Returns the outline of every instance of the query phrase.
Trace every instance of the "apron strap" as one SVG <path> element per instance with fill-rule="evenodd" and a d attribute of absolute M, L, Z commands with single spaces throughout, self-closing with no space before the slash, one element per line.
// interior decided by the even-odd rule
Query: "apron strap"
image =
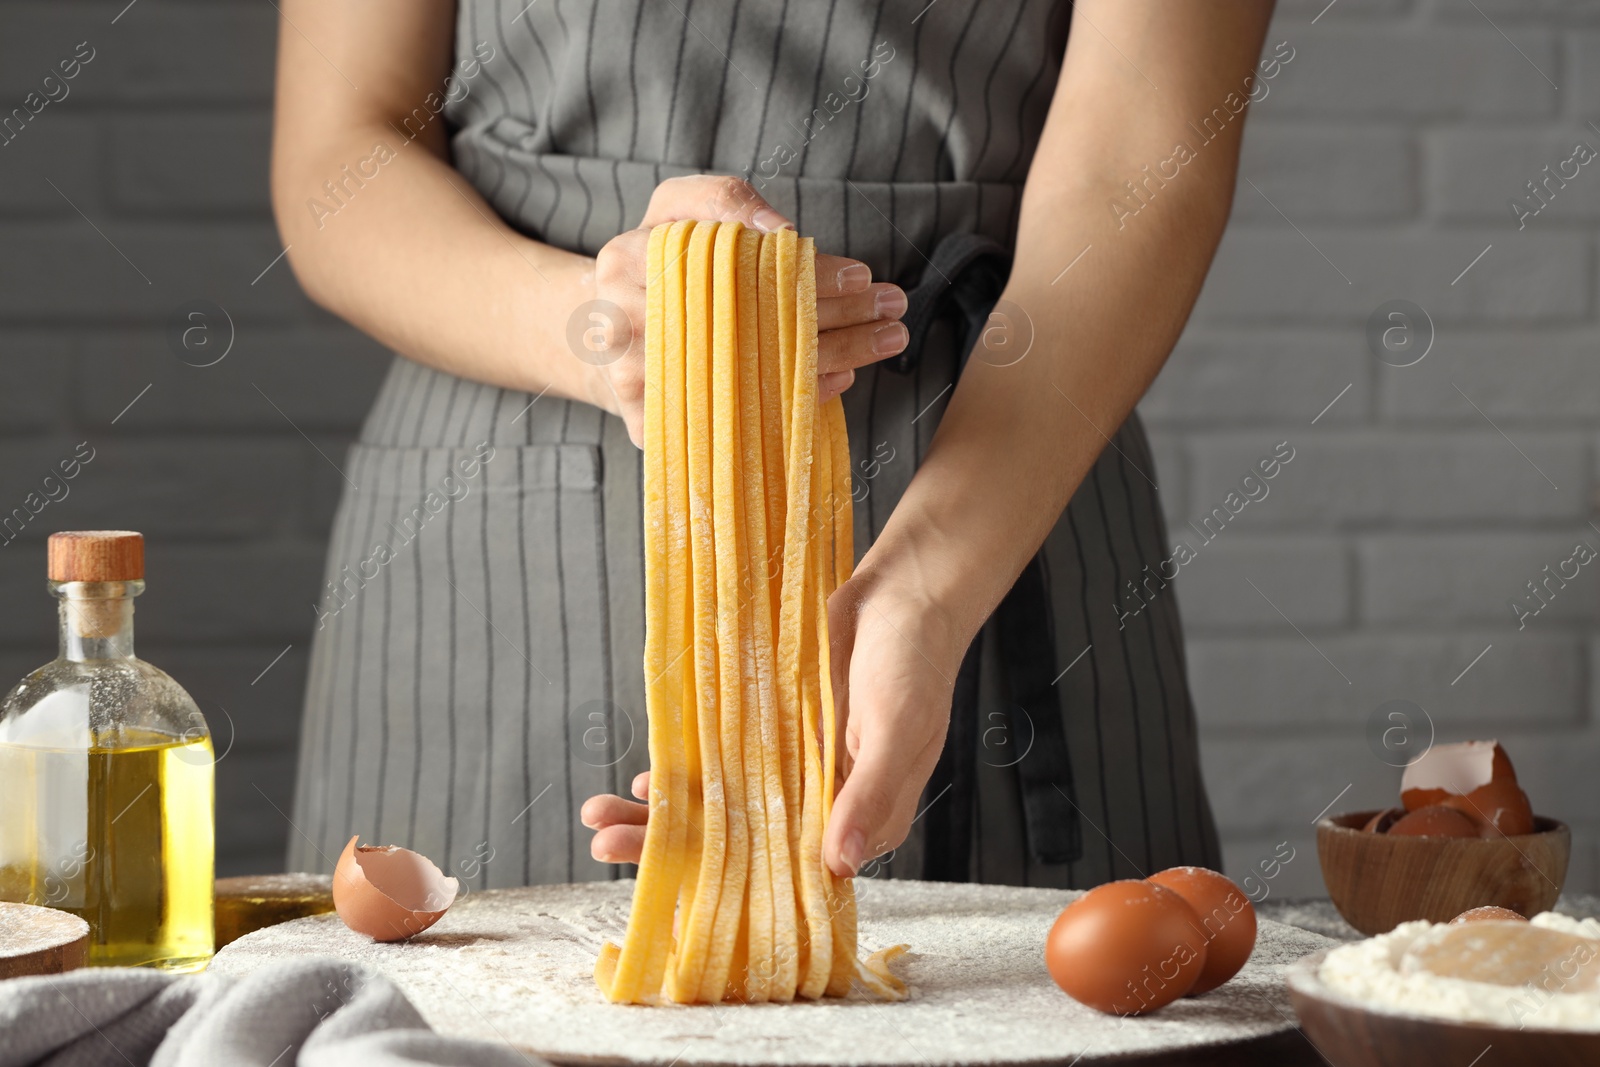
<path fill-rule="evenodd" d="M 969 882 L 975 841 L 976 785 L 980 733 L 978 717 L 980 654 L 985 631 L 995 638 L 1008 719 L 1007 738 L 1021 754 L 1016 760 L 1029 854 L 1036 863 L 1057 864 L 1079 860 L 1083 846 L 1064 723 L 1056 682 L 1055 640 L 1046 561 L 1042 550 L 1031 559 L 966 652 L 953 687 L 952 714 L 948 737 L 921 804 L 926 819 L 923 879 Z M 918 284 L 908 294 L 908 308 L 903 320 L 910 336 L 906 349 L 887 366 L 904 375 L 916 369 L 929 327 L 936 318 L 953 319 L 963 340 L 959 366 L 964 367 L 1005 285 L 1011 266 L 1011 253 L 990 238 L 961 231 L 941 239 Z"/>

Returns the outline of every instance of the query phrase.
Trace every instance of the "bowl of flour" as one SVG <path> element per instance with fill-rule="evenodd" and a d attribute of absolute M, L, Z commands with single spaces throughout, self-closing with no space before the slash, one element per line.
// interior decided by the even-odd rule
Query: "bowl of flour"
<path fill-rule="evenodd" d="M 1404 922 L 1388 933 L 1314 954 L 1290 967 L 1286 978 L 1304 1032 L 1325 1058 L 1339 1067 L 1448 1065 L 1452 1067 L 1535 1064 L 1555 1066 L 1600 1063 L 1600 921 L 1546 912 L 1526 924 L 1484 923 L 1462 926 L 1424 921 Z M 1514 957 L 1506 947 L 1513 942 L 1520 948 L 1539 945 L 1549 959 Z M 1454 966 L 1438 966 L 1440 948 L 1452 950 Z"/>

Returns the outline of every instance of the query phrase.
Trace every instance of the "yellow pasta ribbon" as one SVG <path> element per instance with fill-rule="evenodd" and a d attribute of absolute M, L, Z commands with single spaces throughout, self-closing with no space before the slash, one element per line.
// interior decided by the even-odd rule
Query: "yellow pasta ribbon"
<path fill-rule="evenodd" d="M 841 402 L 818 403 L 815 249 L 791 230 L 760 234 L 735 223 L 685 221 L 653 228 L 647 252 L 644 463 L 646 637 L 644 659 L 651 767 L 650 812 L 628 928 L 621 945 L 606 943 L 595 962 L 596 984 L 615 1003 L 776 1001 L 846 995 L 857 982 L 879 998 L 901 999 L 907 988 L 887 967 L 904 945 L 858 959 L 853 883 L 833 876 L 822 860 L 822 839 L 833 806 L 839 753 L 828 638 L 827 601 L 853 568 L 850 459 Z"/>

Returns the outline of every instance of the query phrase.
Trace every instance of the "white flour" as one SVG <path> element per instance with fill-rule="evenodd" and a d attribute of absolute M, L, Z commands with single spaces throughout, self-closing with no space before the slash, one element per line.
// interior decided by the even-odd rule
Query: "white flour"
<path fill-rule="evenodd" d="M 1183 1000 L 1147 1017 L 1120 1020 L 1077 1004 L 1055 987 L 1044 966 L 1043 945 L 1050 925 L 1075 892 L 993 886 L 858 879 L 862 954 L 903 941 L 912 950 L 893 967 L 910 985 L 910 999 L 889 1005 L 858 993 L 846 999 L 794 1004 L 640 1007 L 605 1003 L 591 975 L 602 940 L 622 938 L 634 883 L 623 881 L 483 891 L 467 894 L 436 926 L 408 942 L 379 945 L 346 929 L 333 914 L 298 920 L 254 932 L 221 950 L 209 969 L 238 975 L 275 959 L 327 954 L 372 966 L 397 982 L 431 1025 L 446 1033 L 505 1041 L 561 1064 L 663 1064 L 750 1067 L 853 1065 L 860 1067 L 937 1067 L 948 1064 L 1102 1064 L 1120 1057 L 1176 1052 L 1274 1037 L 1298 1043 L 1283 974 L 1289 963 L 1329 945 L 1328 939 L 1263 919 L 1254 955 L 1236 978 L 1202 997 Z"/>
<path fill-rule="evenodd" d="M 1443 977 L 1424 972 L 1404 974 L 1396 969 L 1401 957 L 1413 940 L 1439 925 L 1424 921 L 1403 923 L 1389 933 L 1331 950 L 1318 971 L 1321 981 L 1331 990 L 1390 1013 L 1414 1015 L 1522 1029 L 1567 1029 L 1600 1030 L 1600 992 L 1580 994 L 1553 992 L 1522 986 L 1503 986 Z M 1600 941 L 1600 921 L 1547 912 L 1533 918 L 1533 925 Z"/>

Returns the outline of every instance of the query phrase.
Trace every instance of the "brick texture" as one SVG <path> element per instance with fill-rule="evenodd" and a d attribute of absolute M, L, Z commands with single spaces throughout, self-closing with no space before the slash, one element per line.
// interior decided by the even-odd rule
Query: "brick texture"
<path fill-rule="evenodd" d="M 1280 471 L 1266 500 L 1248 505 L 1231 525 L 1305 527 L 1376 525 L 1394 522 L 1440 523 L 1466 521 L 1497 523 L 1518 515 L 1526 519 L 1574 517 L 1589 513 L 1590 444 L 1579 434 L 1525 433 L 1510 442 L 1484 421 L 1481 430 L 1379 431 L 1361 434 L 1273 429 L 1260 432 L 1251 440 L 1220 434 L 1192 442 L 1194 511 L 1197 516 L 1211 512 L 1255 462 L 1271 453 L 1275 441 L 1287 439 L 1295 449 L 1295 458 Z"/>
<path fill-rule="evenodd" d="M 1260 636 L 1225 633 L 1190 639 L 1191 680 L 1206 722 L 1215 728 L 1248 733 L 1350 731 L 1359 735 L 1373 710 L 1390 699 L 1410 700 L 1437 716 L 1436 724 L 1442 733 L 1454 725 L 1492 731 L 1505 723 L 1506 708 L 1515 708 L 1515 722 L 1577 726 L 1586 720 L 1586 651 L 1580 638 L 1558 627 L 1517 635 L 1497 623 L 1466 632 L 1432 632 L 1417 626 L 1408 632 L 1370 626 L 1363 634 L 1344 634 L 1303 624 L 1286 610 L 1275 628 L 1262 627 Z M 1269 596 L 1281 591 L 1261 586 Z"/>
<path fill-rule="evenodd" d="M 1332 12 L 1315 25 L 1285 24 L 1269 34 L 1268 41 L 1288 40 L 1296 54 L 1275 83 L 1267 104 L 1277 97 L 1275 114 L 1379 119 L 1408 118 L 1508 118 L 1550 115 L 1556 111 L 1559 81 L 1551 85 L 1532 66 L 1551 74 L 1556 71 L 1557 35 L 1551 27 L 1522 25 L 1505 29 L 1505 36 L 1481 20 L 1476 24 L 1447 19 L 1428 24 L 1345 20 Z"/>
<path fill-rule="evenodd" d="M 1568 90 L 1573 96 L 1568 102 L 1568 110 L 1571 115 L 1592 117 L 1600 107 L 1600 30 L 1570 32 L 1564 40 Z"/>
<path fill-rule="evenodd" d="M 79 401 L 82 420 L 90 427 L 109 427 L 113 418 L 128 429 L 239 430 L 355 430 L 390 361 L 386 349 L 344 327 L 284 328 L 247 322 L 233 330 L 233 347 L 214 365 L 194 366 L 175 359 L 167 332 L 160 329 L 86 333 L 80 347 Z M 225 345 L 229 336 L 226 322 L 215 323 L 215 345 Z M 191 363 L 209 363 L 212 354 L 197 347 L 191 351 Z M 123 408 L 148 384 L 151 389 L 124 415 Z M 306 389 L 307 381 L 320 381 L 320 388 Z"/>
<path fill-rule="evenodd" d="M 1276 425 L 1299 428 L 1307 426 L 1337 395 L 1340 400 L 1317 421 L 1319 428 L 1358 422 L 1369 416 L 1370 356 L 1360 338 L 1328 332 L 1259 329 L 1216 331 L 1196 327 L 1186 331 L 1167 366 L 1140 406 L 1145 417 L 1167 425 L 1211 426 Z"/>
<path fill-rule="evenodd" d="M 1425 138 L 1429 187 L 1438 215 L 1450 220 L 1508 221 L 1519 237 L 1541 232 L 1562 232 L 1574 222 L 1600 220 L 1600 133 L 1580 120 L 1552 127 L 1533 131 L 1440 130 Z"/>
<path fill-rule="evenodd" d="M 1587 526 L 1538 534 L 1412 535 L 1373 537 L 1360 544 L 1361 598 L 1368 617 L 1380 623 L 1415 624 L 1442 617 L 1503 627 L 1505 635 L 1559 633 L 1573 625 L 1600 623 L 1600 568 L 1580 563 L 1587 556 L 1575 550 L 1583 544 L 1600 559 L 1600 533 Z"/>
<path fill-rule="evenodd" d="M 9 253 L 0 263 L 0 317 L 11 319 L 138 320 L 161 324 L 185 301 L 206 294 L 236 317 L 253 316 L 267 321 L 287 319 L 327 321 L 302 294 L 282 261 L 268 270 L 283 248 L 271 223 L 206 223 L 195 218 L 179 224 L 140 221 L 117 223 L 103 216 L 93 225 L 75 212 L 50 225 L 31 222 L 0 226 L 0 245 Z M 76 203 L 81 185 L 94 179 L 85 176 L 58 185 Z M 75 280 L 69 287 L 59 284 L 62 277 Z"/>
<path fill-rule="evenodd" d="M 1242 155 L 1241 171 L 1272 200 L 1271 205 L 1241 179 L 1235 200 L 1235 220 L 1279 222 L 1278 209 L 1298 223 L 1347 220 L 1386 221 L 1412 217 L 1418 206 L 1416 153 L 1405 128 L 1335 123 L 1309 129 L 1302 123 L 1266 120 L 1253 124 Z M 1271 101 L 1270 93 L 1261 112 L 1267 112 Z M 1292 64 L 1281 76 L 1292 76 Z"/>
<path fill-rule="evenodd" d="M 341 461 L 388 361 L 383 349 L 310 305 L 282 262 L 256 280 L 281 251 L 266 197 L 276 12 L 263 6 L 113 0 L 64 4 L 0 2 L 0 117 L 7 116 L 86 41 L 95 55 L 64 82 L 67 92 L 21 126 L 0 132 L 0 518 L 11 516 L 84 441 L 95 455 L 16 535 L 0 537 L 0 593 L 13 608 L 0 617 L 0 683 L 7 687 L 54 654 L 56 601 L 44 589 L 43 537 L 60 528 L 130 527 L 148 535 L 147 592 L 137 605 L 139 651 L 190 689 L 213 726 L 218 748 L 219 873 L 281 869 L 311 628 L 334 493 L 317 467 L 327 466 L 300 431 Z M 181 363 L 167 334 L 175 314 L 197 296 L 213 300 L 232 317 L 233 346 L 221 364 L 202 368 Z"/>
<path fill-rule="evenodd" d="M 1486 417 L 1507 430 L 1527 431 L 1560 427 L 1591 428 L 1600 417 L 1600 375 L 1594 374 L 1594 354 L 1600 351 L 1600 332 L 1550 330 L 1533 334 L 1515 331 L 1470 331 L 1449 340 L 1450 356 L 1436 360 L 1431 355 L 1411 368 L 1378 367 L 1378 391 L 1385 420 L 1404 425 L 1435 423 L 1487 429 Z"/>
<path fill-rule="evenodd" d="M 254 110 L 231 114 L 192 113 L 131 120 L 118 124 L 113 139 L 111 166 L 113 204 L 130 212 L 147 211 L 188 218 L 213 212 L 263 216 L 268 213 L 268 166 L 270 150 L 270 118 Z"/>
<path fill-rule="evenodd" d="M 1189 329 L 1143 405 L 1173 538 L 1183 537 L 1278 440 L 1298 450 L 1270 488 L 1205 545 L 1177 579 L 1205 763 L 1232 874 L 1254 877 L 1283 841 L 1297 851 L 1268 888 L 1280 898 L 1321 892 L 1310 820 L 1330 803 L 1345 809 L 1390 803 L 1399 778 L 1366 741 L 1366 722 L 1385 700 L 1412 700 L 1427 711 L 1439 739 L 1498 735 L 1510 748 L 1537 807 L 1574 826 L 1573 888 L 1600 889 L 1600 802 L 1591 785 L 1600 742 L 1600 572 L 1586 568 L 1520 631 L 1508 600 L 1595 530 L 1600 376 L 1595 375 L 1600 159 L 1584 167 L 1521 232 L 1505 203 L 1581 140 L 1600 144 L 1600 7 L 1582 0 L 1281 0 L 1268 41 L 1296 49 L 1249 121 L 1232 223 Z M 192 690 L 228 749 L 217 770 L 223 872 L 276 870 L 287 836 L 300 707 L 325 539 L 343 480 L 317 450 L 340 461 L 388 362 L 384 349 L 309 304 L 283 262 L 267 203 L 267 161 L 276 23 L 272 6 L 151 0 L 0 0 L 0 119 L 86 42 L 96 51 L 57 100 L 0 145 L 0 519 L 85 440 L 96 458 L 0 552 L 0 678 L 9 683 L 52 655 L 55 602 L 44 592 L 42 538 L 51 529 L 115 524 L 150 534 L 149 590 L 139 605 L 140 650 Z M 1437 331 L 1429 356 L 1411 368 L 1387 367 L 1368 352 L 1363 327 L 1378 305 L 1399 297 L 1422 304 Z M 212 299 L 231 315 L 233 347 L 216 367 L 189 367 L 174 354 L 168 326 L 193 297 Z"/>
<path fill-rule="evenodd" d="M 1285 615 L 1302 627 L 1342 626 L 1351 620 L 1351 569 L 1346 547 L 1334 538 L 1256 537 L 1241 533 L 1231 539 L 1226 532 L 1199 550 L 1197 557 L 1180 570 L 1184 593 L 1185 621 L 1192 627 L 1277 627 Z M 1191 545 L 1199 545 L 1191 530 L 1180 527 L 1171 531 L 1174 540 L 1187 539 Z"/>
<path fill-rule="evenodd" d="M 1190 328 L 1141 407 L 1166 466 L 1183 468 L 1185 500 L 1167 503 L 1175 535 L 1214 506 L 1253 462 L 1286 438 L 1298 450 L 1263 501 L 1250 504 L 1177 578 L 1208 778 L 1232 874 L 1245 877 L 1284 840 L 1299 851 L 1272 889 L 1290 896 L 1321 891 L 1310 819 L 1348 785 L 1336 809 L 1391 804 L 1400 773 L 1379 760 L 1364 736 L 1367 721 L 1386 700 L 1411 700 L 1427 711 L 1439 740 L 1497 736 L 1508 746 L 1536 807 L 1572 824 L 1575 837 L 1569 889 L 1600 887 L 1600 802 L 1588 785 L 1600 743 L 1600 573 L 1585 565 L 1522 629 L 1509 601 L 1563 562 L 1580 539 L 1600 548 L 1596 462 L 1600 413 L 1594 266 L 1600 215 L 1600 158 L 1582 167 L 1520 231 L 1506 201 L 1568 157 L 1579 140 L 1600 149 L 1600 8 L 1567 0 L 1418 0 L 1414 3 L 1283 1 L 1268 42 L 1288 40 L 1297 51 L 1248 126 L 1234 216 Z M 1368 351 L 1364 323 L 1380 304 L 1399 297 L 1423 305 L 1435 327 L 1434 348 L 1414 367 L 1389 367 Z"/>
<path fill-rule="evenodd" d="M 1555 321 L 1587 321 L 1593 309 L 1592 237 L 1566 230 L 1517 233 L 1514 226 L 1417 228 L 1301 226 L 1299 234 L 1280 217 L 1276 224 L 1234 225 L 1223 240 L 1197 316 L 1200 323 L 1219 319 L 1278 324 L 1320 320 L 1326 324 L 1354 322 L 1358 327 L 1382 302 L 1404 297 L 1422 305 L 1437 323 L 1513 323 L 1539 326 Z M 1493 248 L 1457 282 L 1451 283 L 1491 244 Z"/>

